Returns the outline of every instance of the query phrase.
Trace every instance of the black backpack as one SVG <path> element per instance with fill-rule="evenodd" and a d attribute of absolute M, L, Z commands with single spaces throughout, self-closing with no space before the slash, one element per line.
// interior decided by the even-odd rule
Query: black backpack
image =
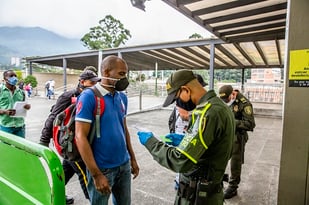
<path fill-rule="evenodd" d="M 57 115 L 54 121 L 53 130 L 53 139 L 56 150 L 60 156 L 67 160 L 72 161 L 76 161 L 81 159 L 76 143 L 75 134 L 75 123 L 76 107 L 76 103 L 73 103 L 64 110 Z M 103 113 L 105 108 L 104 99 L 98 90 L 94 87 L 91 87 L 94 93 L 96 98 L 96 106 L 95 111 L 96 115 L 95 119 L 96 119 L 91 128 L 90 134 L 88 136 L 89 143 L 92 144 L 94 137 L 95 130 L 99 136 L 100 132 L 100 117 Z"/>

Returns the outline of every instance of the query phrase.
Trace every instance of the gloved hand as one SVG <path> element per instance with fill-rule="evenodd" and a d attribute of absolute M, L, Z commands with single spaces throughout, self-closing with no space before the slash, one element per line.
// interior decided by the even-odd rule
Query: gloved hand
<path fill-rule="evenodd" d="M 138 137 L 139 136 L 140 143 L 143 145 L 145 145 L 149 138 L 153 137 L 153 133 L 151 132 L 145 132 L 140 131 L 138 132 L 137 133 Z"/>
<path fill-rule="evenodd" d="M 170 133 L 166 135 L 165 138 L 170 140 L 166 141 L 167 144 L 174 146 L 178 146 L 182 140 L 184 136 L 184 134 L 182 134 Z"/>

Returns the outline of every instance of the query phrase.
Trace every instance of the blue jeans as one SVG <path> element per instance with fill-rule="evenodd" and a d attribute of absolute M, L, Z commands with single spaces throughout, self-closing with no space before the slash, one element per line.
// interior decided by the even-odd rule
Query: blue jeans
<path fill-rule="evenodd" d="M 25 125 L 24 125 L 20 127 L 5 127 L 0 125 L 0 130 L 1 130 L 5 132 L 13 134 L 23 138 L 25 138 Z"/>
<path fill-rule="evenodd" d="M 104 175 L 108 180 L 110 187 L 112 187 L 112 194 L 113 204 L 116 205 L 130 205 L 131 203 L 131 170 L 130 161 L 129 161 L 124 164 L 118 167 L 106 169 L 101 169 L 101 170 Z M 110 194 L 103 194 L 97 191 L 95 187 L 93 179 L 88 170 L 87 169 L 88 184 L 87 189 L 88 187 L 89 198 L 90 196 L 91 205 L 108 205 L 108 201 L 110 196 Z"/>

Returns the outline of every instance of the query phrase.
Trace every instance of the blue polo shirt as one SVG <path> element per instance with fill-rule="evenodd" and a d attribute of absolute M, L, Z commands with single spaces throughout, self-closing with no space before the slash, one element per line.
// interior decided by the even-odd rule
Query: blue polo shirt
<path fill-rule="evenodd" d="M 94 140 L 92 144 L 92 149 L 95 160 L 97 164 L 100 169 L 105 168 L 111 168 L 119 166 L 125 163 L 129 160 L 129 154 L 127 150 L 125 135 L 124 119 L 125 119 L 127 112 L 127 98 L 125 94 L 121 92 L 116 92 L 113 94 L 108 91 L 98 84 L 96 86 L 102 95 L 104 99 L 105 107 L 104 111 L 100 118 L 100 139 L 95 134 Z M 96 97 L 91 89 L 85 89 L 78 98 L 76 116 L 75 120 L 78 121 L 90 123 L 95 123 L 95 115 Z"/>

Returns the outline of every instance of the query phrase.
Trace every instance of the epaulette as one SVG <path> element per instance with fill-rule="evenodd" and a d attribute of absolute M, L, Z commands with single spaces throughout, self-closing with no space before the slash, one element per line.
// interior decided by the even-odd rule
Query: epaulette
<path fill-rule="evenodd" d="M 241 97 L 240 100 L 242 103 L 247 103 L 247 101 L 245 97 Z"/>

